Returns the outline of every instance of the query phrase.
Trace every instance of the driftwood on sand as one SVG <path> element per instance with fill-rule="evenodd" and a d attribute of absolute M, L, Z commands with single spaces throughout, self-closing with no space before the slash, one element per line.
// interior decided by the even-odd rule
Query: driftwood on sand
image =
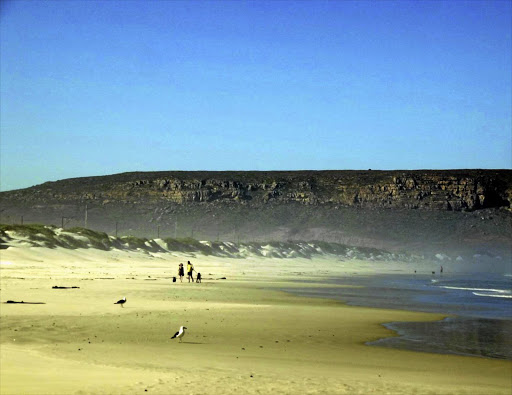
<path fill-rule="evenodd" d="M 68 287 L 64 286 L 53 286 L 52 289 L 77 289 L 81 287 L 75 286 Z"/>
<path fill-rule="evenodd" d="M 32 302 L 16 301 L 9 300 L 3 303 L 10 304 L 45 304 L 47 303 L 41 302 Z"/>

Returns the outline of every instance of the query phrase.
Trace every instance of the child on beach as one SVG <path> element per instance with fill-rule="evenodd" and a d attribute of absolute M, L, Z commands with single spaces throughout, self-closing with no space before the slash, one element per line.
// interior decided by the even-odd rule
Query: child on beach
<path fill-rule="evenodd" d="M 197 273 L 196 279 L 196 283 L 201 283 L 201 277 L 202 279 L 201 274 L 202 273 Z"/>

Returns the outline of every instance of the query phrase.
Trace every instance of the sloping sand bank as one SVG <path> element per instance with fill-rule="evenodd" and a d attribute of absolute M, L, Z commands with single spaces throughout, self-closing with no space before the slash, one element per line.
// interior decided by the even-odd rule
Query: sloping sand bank
<path fill-rule="evenodd" d="M 298 286 L 288 281 L 301 275 L 307 277 L 376 270 L 367 262 L 340 262 L 317 260 L 290 260 L 259 258 L 241 260 L 135 252 L 12 247 L 1 251 L 0 280 L 1 295 L 0 390 L 3 394 L 229 394 L 510 394 L 512 363 L 508 361 L 413 352 L 366 346 L 365 342 L 393 334 L 379 324 L 384 322 L 440 319 L 439 315 L 346 306 L 332 301 L 296 297 L 280 292 L 279 288 Z M 203 284 L 172 282 L 178 263 L 191 260 L 204 277 Z M 189 328 L 182 342 L 169 339 L 182 324 Z M 46 303 L 41 305 L 21 304 L 3 304 L 8 300 Z M 125 295 L 128 303 L 123 307 L 113 303 Z M 81 287 L 70 289 L 52 289 L 53 286 Z"/>

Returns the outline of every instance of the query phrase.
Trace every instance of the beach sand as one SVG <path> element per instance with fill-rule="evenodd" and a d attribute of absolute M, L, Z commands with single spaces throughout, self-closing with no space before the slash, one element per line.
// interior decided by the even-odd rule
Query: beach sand
<path fill-rule="evenodd" d="M 348 306 L 335 301 L 298 297 L 282 292 L 282 288 L 311 286 L 290 281 L 300 279 L 321 279 L 332 275 L 370 273 L 376 270 L 410 270 L 399 264 L 354 261 L 254 258 L 241 260 L 213 257 L 139 252 L 34 248 L 20 245 L 0 251 L 0 318 L 0 394 L 370 394 L 510 394 L 512 386 L 512 362 L 482 358 L 424 353 L 369 346 L 364 343 L 394 334 L 380 324 L 395 321 L 438 320 L 442 315 Z M 191 260 L 203 277 L 203 284 L 170 281 L 177 273 L 178 263 Z M 188 328 L 182 343 L 169 339 L 182 325 Z M 42 304 L 4 304 L 8 300 L 46 303 Z M 128 303 L 123 307 L 113 303 L 125 295 Z M 73 289 L 52 289 L 53 286 L 81 287 Z"/>

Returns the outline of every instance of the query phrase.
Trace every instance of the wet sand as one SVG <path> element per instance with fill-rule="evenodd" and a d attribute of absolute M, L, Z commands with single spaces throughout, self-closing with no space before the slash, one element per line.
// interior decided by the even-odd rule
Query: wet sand
<path fill-rule="evenodd" d="M 320 279 L 324 276 L 376 271 L 378 267 L 366 262 L 340 262 L 323 260 L 290 260 L 259 258 L 241 260 L 135 252 L 49 249 L 21 247 L 1 250 L 0 281 L 0 358 L 0 394 L 129 394 L 145 393 L 168 394 L 372 394 L 510 394 L 512 362 L 480 358 L 423 353 L 367 346 L 366 342 L 395 335 L 381 323 L 400 321 L 430 321 L 444 318 L 437 314 L 348 306 L 336 301 L 295 296 L 279 291 L 283 288 L 310 286 L 291 282 L 299 277 Z M 203 283 L 171 283 L 179 263 L 191 260 L 203 276 Z M 182 343 L 169 339 L 181 324 L 189 328 Z M 42 305 L 22 304 L 3 304 L 8 300 L 46 303 Z M 128 298 L 124 308 L 113 303 L 124 296 Z M 80 288 L 52 289 L 53 285 Z"/>

